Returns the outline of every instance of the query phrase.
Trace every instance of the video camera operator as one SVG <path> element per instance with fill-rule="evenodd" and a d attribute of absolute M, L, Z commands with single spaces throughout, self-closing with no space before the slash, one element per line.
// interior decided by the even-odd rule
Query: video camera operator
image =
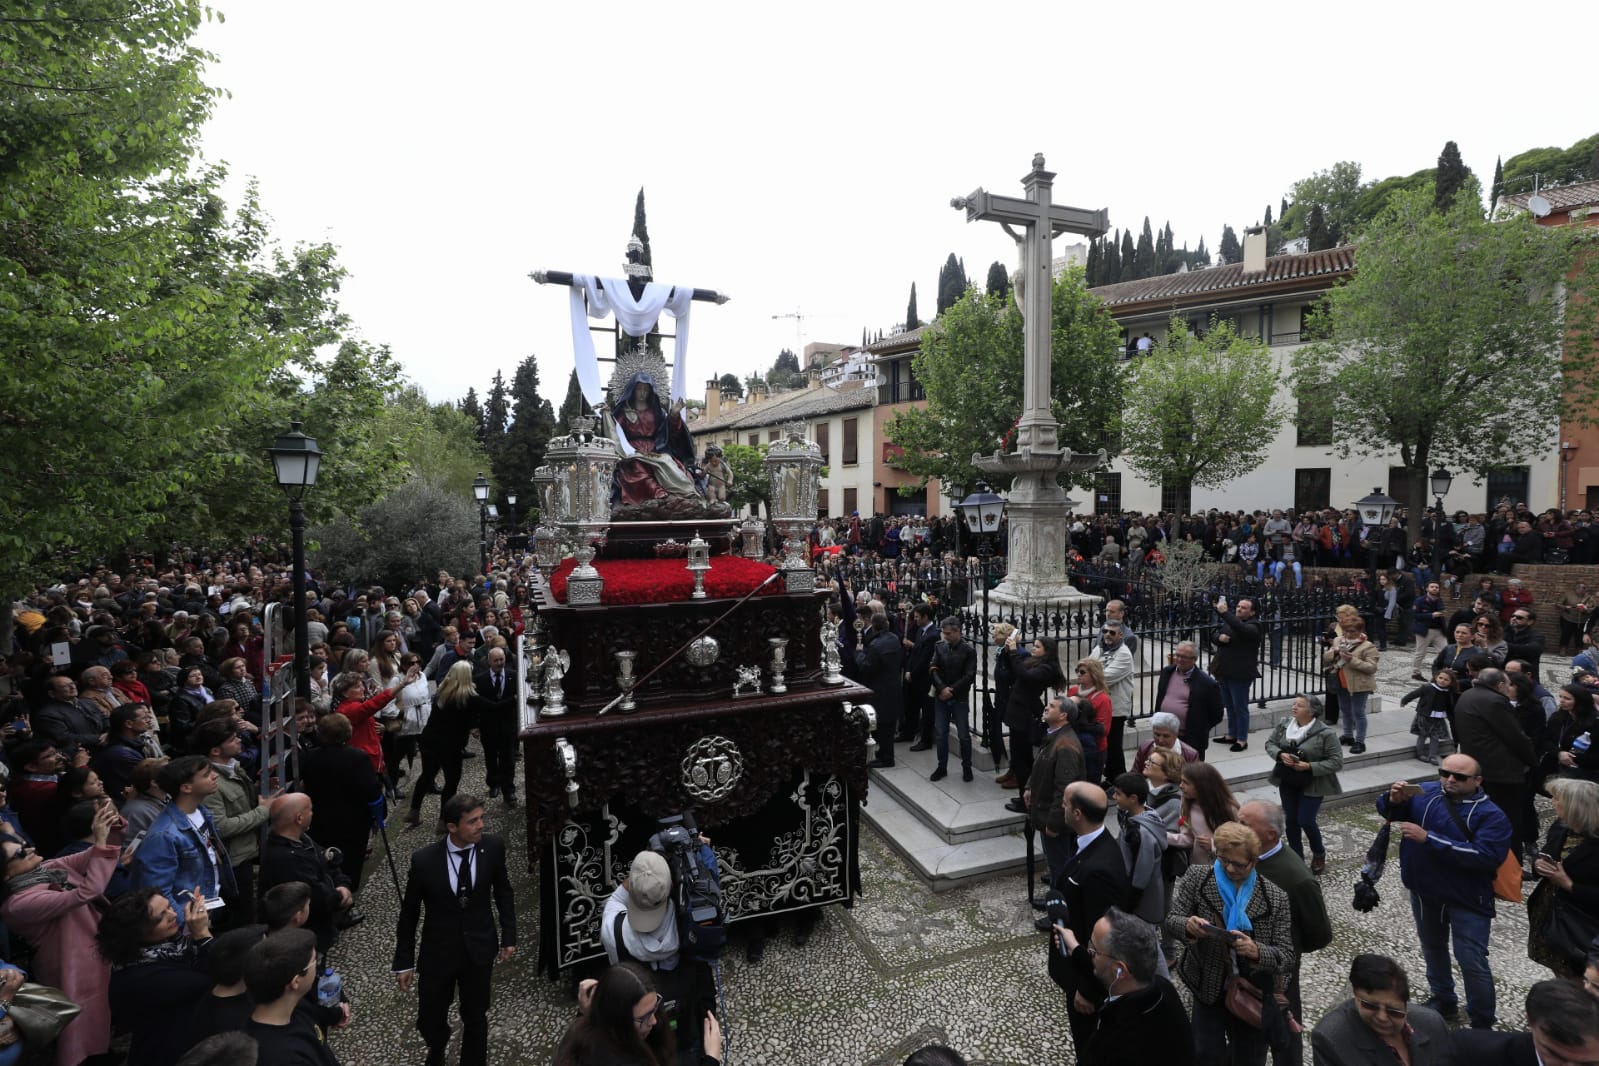
<path fill-rule="evenodd" d="M 631 961 L 651 970 L 659 997 L 657 1017 L 675 1033 L 680 1062 L 698 1063 L 706 1016 L 715 1014 L 717 985 L 713 968 L 726 937 L 718 874 L 707 837 L 699 834 L 690 815 L 662 819 L 663 830 L 651 837 L 650 848 L 636 854 L 627 876 L 607 900 L 602 913 L 600 935 L 611 965 Z"/>

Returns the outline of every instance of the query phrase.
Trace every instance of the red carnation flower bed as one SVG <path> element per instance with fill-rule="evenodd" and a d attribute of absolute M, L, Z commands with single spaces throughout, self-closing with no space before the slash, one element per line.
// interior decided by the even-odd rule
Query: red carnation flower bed
<path fill-rule="evenodd" d="M 604 580 L 601 602 L 608 605 L 663 603 L 689 600 L 694 587 L 694 580 L 683 559 L 619 559 L 595 561 L 594 565 Z M 710 559 L 711 569 L 705 573 L 704 588 L 709 599 L 743 597 L 777 571 L 772 566 L 737 556 L 717 556 Z M 567 558 L 552 575 L 551 588 L 556 601 L 566 602 L 568 576 L 576 566 L 576 559 Z M 762 590 L 762 595 L 783 592 L 783 583 L 775 582 Z"/>

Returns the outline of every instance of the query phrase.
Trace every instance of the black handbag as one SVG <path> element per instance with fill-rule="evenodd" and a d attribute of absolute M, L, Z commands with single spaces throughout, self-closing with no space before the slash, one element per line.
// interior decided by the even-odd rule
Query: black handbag
<path fill-rule="evenodd" d="M 1552 895 L 1550 913 L 1541 933 L 1550 948 L 1565 958 L 1579 971 L 1585 966 L 1588 955 L 1593 950 L 1595 937 L 1599 937 L 1599 919 L 1580 909 L 1557 889 Z"/>
<path fill-rule="evenodd" d="M 1290 768 L 1281 762 L 1280 757 L 1274 768 L 1273 781 L 1281 787 L 1288 788 L 1303 792 L 1309 788 L 1313 780 L 1313 770 Z M 1289 754 L 1297 758 L 1301 757 L 1300 744 L 1285 741 L 1279 754 Z"/>

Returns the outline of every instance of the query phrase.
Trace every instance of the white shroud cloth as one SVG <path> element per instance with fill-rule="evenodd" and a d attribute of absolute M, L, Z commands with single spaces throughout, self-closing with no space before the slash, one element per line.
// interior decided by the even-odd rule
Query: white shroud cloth
<path fill-rule="evenodd" d="M 693 288 L 650 282 L 645 285 L 641 296 L 636 301 L 626 280 L 574 274 L 570 290 L 570 307 L 575 363 L 580 388 L 590 406 L 599 403 L 603 397 L 597 358 L 586 318 L 601 320 L 614 313 L 621 328 L 628 336 L 643 337 L 655 327 L 663 310 L 676 320 L 673 372 L 666 407 L 686 394 L 688 332 Z M 635 450 L 618 429 L 615 436 L 623 456 L 632 456 Z"/>

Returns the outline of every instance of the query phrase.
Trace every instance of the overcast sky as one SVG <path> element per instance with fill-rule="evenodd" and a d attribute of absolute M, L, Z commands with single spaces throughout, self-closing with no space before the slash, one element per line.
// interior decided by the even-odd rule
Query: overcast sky
<path fill-rule="evenodd" d="M 1224 222 L 1242 230 L 1301 178 L 1345 158 L 1361 162 L 1368 180 L 1430 167 L 1449 138 L 1486 183 L 1497 155 L 1571 143 L 1594 132 L 1591 71 L 1560 41 L 1594 17 L 1593 5 L 1570 0 L 1521 9 L 1355 1 L 1333 6 L 1271 3 L 1019 4 L 880 3 L 557 3 L 550 0 L 443 5 L 402 0 L 214 0 L 226 17 L 199 38 L 218 58 L 207 79 L 230 92 L 204 131 L 204 154 L 256 179 L 283 242 L 332 240 L 351 275 L 341 299 L 365 338 L 390 345 L 410 377 L 434 399 L 456 399 L 536 353 L 545 395 L 559 406 L 572 362 L 565 290 L 529 281 L 534 267 L 618 276 L 638 188 L 644 187 L 657 280 L 725 290 L 732 303 L 694 306 L 689 381 L 766 369 L 780 349 L 811 341 L 849 342 L 902 320 L 913 280 L 924 318 L 933 311 L 938 268 L 953 251 L 979 286 L 996 258 L 1014 270 L 1014 245 L 995 224 L 969 223 L 947 201 L 976 187 L 1015 196 L 1036 151 L 1056 173 L 1055 202 L 1109 210 L 1113 227 L 1172 224 L 1178 243 L 1217 245 Z"/>

